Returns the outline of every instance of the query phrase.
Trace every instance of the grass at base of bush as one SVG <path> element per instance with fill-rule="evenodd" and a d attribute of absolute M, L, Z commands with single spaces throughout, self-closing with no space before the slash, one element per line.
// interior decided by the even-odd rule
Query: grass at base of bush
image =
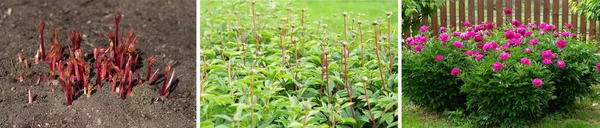
<path fill-rule="evenodd" d="M 577 102 L 572 110 L 567 114 L 563 114 L 557 113 L 549 115 L 543 118 L 541 122 L 535 124 L 533 127 L 554 128 L 563 128 L 600 127 L 600 100 L 598 96 L 600 92 L 600 85 L 596 85 L 592 87 L 596 91 L 596 96 L 589 96 L 583 99 L 581 99 Z M 408 98 L 402 97 L 402 127 L 419 128 L 437 128 L 458 127 L 463 128 L 474 127 L 458 118 L 442 116 L 442 114 L 427 110 L 410 102 Z"/>

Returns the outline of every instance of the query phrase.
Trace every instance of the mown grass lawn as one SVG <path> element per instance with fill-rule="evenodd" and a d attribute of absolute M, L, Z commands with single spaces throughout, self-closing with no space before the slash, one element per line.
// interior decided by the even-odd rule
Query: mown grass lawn
<path fill-rule="evenodd" d="M 600 127 L 600 99 L 596 96 L 587 97 L 580 101 L 570 114 L 566 115 L 562 115 L 556 114 L 547 116 L 540 123 L 532 125 L 532 127 L 555 128 L 596 128 Z M 432 111 L 426 110 L 416 105 L 409 101 L 407 97 L 402 97 L 402 126 L 410 128 L 441 128 L 454 127 L 465 128 L 474 127 L 467 124 L 461 124 L 453 123 L 451 118 L 443 117 L 441 113 L 436 113 Z M 597 95 L 600 94 L 600 84 L 593 87 L 597 93 Z"/>

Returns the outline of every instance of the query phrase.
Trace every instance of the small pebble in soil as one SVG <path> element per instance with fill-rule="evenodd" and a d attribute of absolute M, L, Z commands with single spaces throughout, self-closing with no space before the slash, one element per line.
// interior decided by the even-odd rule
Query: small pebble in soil
<path fill-rule="evenodd" d="M 12 8 L 8 8 L 6 12 L 7 13 L 5 14 L 10 16 L 12 13 Z"/>

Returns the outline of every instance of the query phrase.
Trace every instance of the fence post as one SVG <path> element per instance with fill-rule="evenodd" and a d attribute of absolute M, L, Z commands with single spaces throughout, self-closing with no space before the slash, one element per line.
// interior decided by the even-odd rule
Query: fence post
<path fill-rule="evenodd" d="M 569 10 L 568 5 L 569 7 L 568 2 L 570 0 L 562 0 L 562 26 L 563 29 L 566 28 L 565 23 L 569 23 L 568 19 L 569 15 L 569 11 L 567 10 Z"/>
<path fill-rule="evenodd" d="M 468 19 L 469 19 L 468 21 L 475 25 L 476 24 L 480 24 L 475 21 L 475 12 L 476 10 L 474 4 L 475 4 L 475 0 L 469 0 L 468 3 Z"/>
<path fill-rule="evenodd" d="M 444 0 L 444 3 L 440 10 L 440 26 L 442 26 L 447 27 L 448 23 L 447 22 L 447 1 L 449 0 Z"/>
<path fill-rule="evenodd" d="M 466 15 L 465 17 L 466 13 L 465 15 L 465 1 L 467 0 L 458 0 L 459 8 L 458 7 L 459 13 L 459 19 L 457 27 L 461 26 L 459 27 L 462 29 L 464 27 L 463 24 L 466 20 L 465 19 Z"/>
<path fill-rule="evenodd" d="M 525 13 L 524 17 L 525 21 L 522 22 L 526 23 L 530 23 L 531 21 L 531 0 L 525 0 L 525 3 L 529 3 L 530 4 L 525 4 L 525 6 L 524 13 Z"/>
<path fill-rule="evenodd" d="M 493 4 L 493 0 L 487 0 L 487 6 L 486 4 L 487 12 L 487 22 L 494 22 L 493 17 L 494 16 L 493 11 L 494 13 Z"/>
<path fill-rule="evenodd" d="M 557 26 L 557 30 L 561 25 L 559 22 L 559 0 L 553 0 L 552 5 L 552 15 L 553 13 L 552 17 L 553 15 L 552 22 L 553 20 L 552 24 L 555 24 Z"/>
<path fill-rule="evenodd" d="M 514 12 L 514 8 L 511 6 L 513 5 L 512 2 L 514 0 L 506 0 L 506 2 L 504 8 L 505 9 L 509 9 L 513 10 L 513 14 L 510 15 L 506 15 L 507 22 L 509 22 L 509 24 L 512 20 L 512 16 L 517 12 Z"/>
<path fill-rule="evenodd" d="M 449 10 L 450 16 L 450 21 L 449 19 L 450 24 L 448 25 L 451 25 L 453 28 L 458 26 L 456 26 L 456 5 L 455 1 L 451 0 L 449 0 L 450 12 Z"/>
<path fill-rule="evenodd" d="M 522 10 L 521 6 L 522 4 L 521 0 L 515 0 L 515 10 L 514 8 L 515 15 L 515 19 L 521 21 L 522 19 Z M 526 23 L 528 22 L 524 22 L 522 23 Z"/>
<path fill-rule="evenodd" d="M 502 8 L 502 0 L 496 0 L 496 22 L 498 27 L 501 27 L 503 23 L 503 16 L 504 16 L 503 12 L 504 8 Z"/>

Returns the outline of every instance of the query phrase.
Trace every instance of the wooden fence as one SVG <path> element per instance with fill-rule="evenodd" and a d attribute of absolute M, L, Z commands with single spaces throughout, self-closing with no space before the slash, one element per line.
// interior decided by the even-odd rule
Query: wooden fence
<path fill-rule="evenodd" d="M 548 23 L 556 25 L 558 30 L 562 30 L 569 23 L 573 24 L 573 27 L 576 28 L 578 36 L 587 38 L 591 37 L 595 39 L 600 39 L 595 35 L 598 35 L 596 20 L 587 20 L 584 16 L 580 16 L 570 11 L 569 9 L 571 1 L 577 2 L 577 0 L 494 0 L 446 0 L 444 6 L 436 11 L 431 17 L 422 18 L 422 24 L 429 26 L 434 35 L 437 35 L 439 27 L 444 26 L 452 26 L 462 28 L 465 21 L 468 21 L 475 25 L 482 23 L 493 22 L 497 24 L 497 26 L 516 19 L 520 21 L 524 24 L 529 23 L 534 23 L 538 24 L 542 22 Z M 508 15 L 504 14 L 505 9 L 512 9 L 512 14 Z M 410 36 L 410 32 L 405 32 L 404 37 Z"/>

